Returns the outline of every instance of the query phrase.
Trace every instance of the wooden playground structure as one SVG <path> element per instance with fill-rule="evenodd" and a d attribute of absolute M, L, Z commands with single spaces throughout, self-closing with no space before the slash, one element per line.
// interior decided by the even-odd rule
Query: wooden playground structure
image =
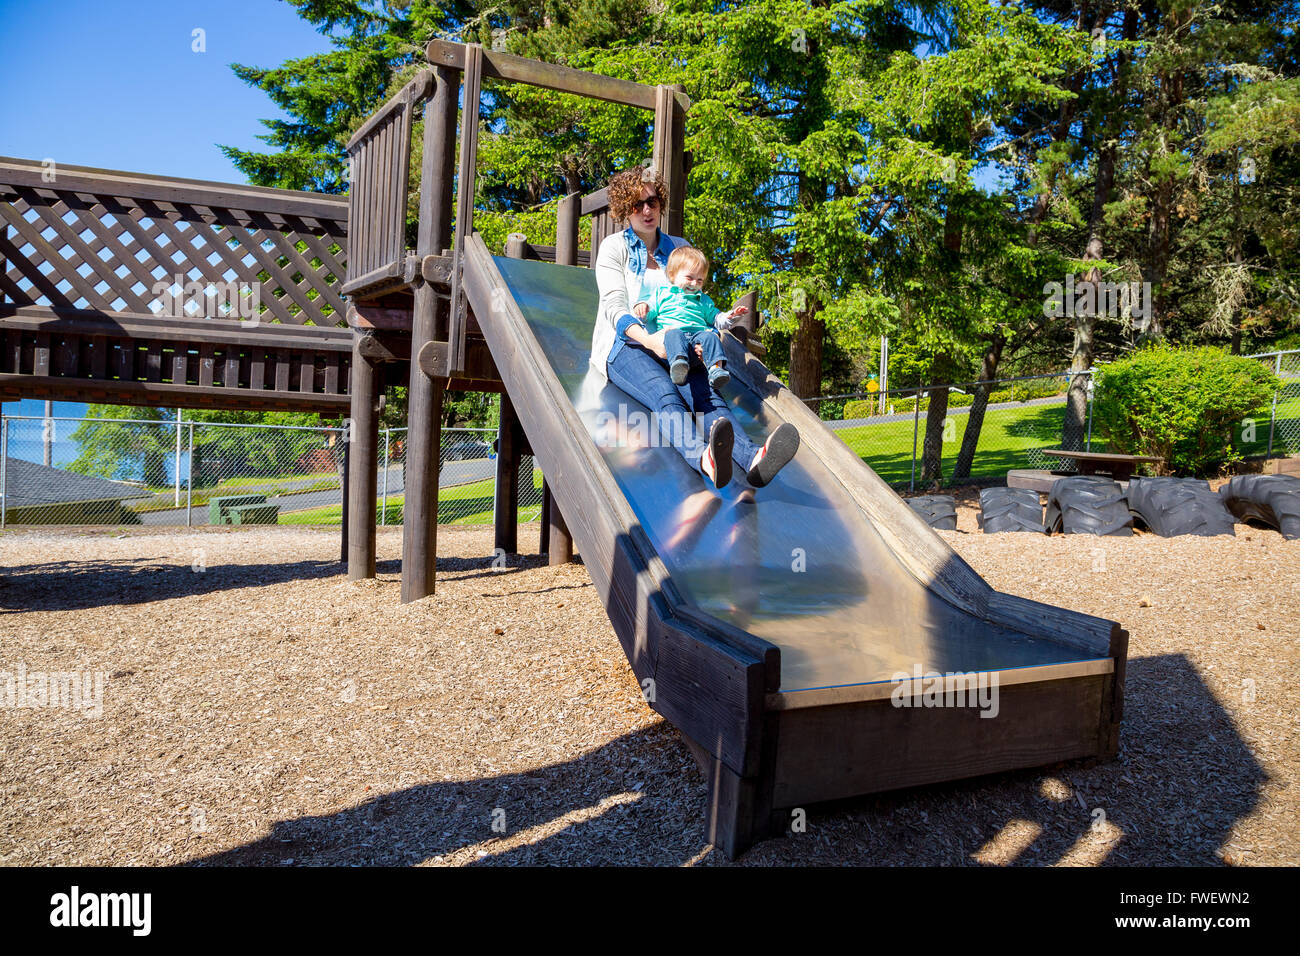
<path fill-rule="evenodd" d="M 344 533 L 349 578 L 375 576 L 378 420 L 384 386 L 404 383 L 409 389 L 401 593 L 404 603 L 433 593 L 436 581 L 438 468 L 443 396 L 448 389 L 501 392 L 494 545 L 509 554 L 517 551 L 517 484 L 521 458 L 532 453 L 546 476 L 542 550 L 557 564 L 580 552 L 638 681 L 653 683 L 652 707 L 679 728 L 709 781 L 708 839 L 731 855 L 782 829 L 791 809 L 808 803 L 1073 759 L 1116 754 L 1128 634 L 1116 623 L 996 592 L 770 373 L 738 337 L 723 335 L 733 377 L 757 415 L 796 424 L 802 436 L 801 461 L 828 498 L 843 502 L 859 535 L 869 534 L 916 593 L 922 619 L 954 622 L 955 639 L 1039 647 L 1035 658 L 1014 655 L 986 668 L 999 676 L 1000 713 L 991 721 L 966 708 L 915 710 L 897 707 L 895 687 L 879 676 L 797 684 L 788 650 L 772 631 L 765 638 L 695 604 L 685 578 L 629 501 L 627 487 L 594 441 L 535 335 L 545 317 L 519 298 L 528 285 L 556 282 L 589 296 L 595 279 L 575 267 L 589 265 L 601 240 L 615 230 L 604 191 L 566 195 L 559 203 L 556 247 L 538 246 L 514 235 L 499 260 L 472 229 L 478 106 L 483 79 L 527 84 L 653 111 L 653 163 L 670 185 L 665 231 L 681 235 L 688 160 L 683 148 L 687 98 L 680 88 L 632 83 L 437 39 L 427 46 L 425 68 L 361 127 L 351 140 L 352 192 L 346 198 L 60 167 L 52 184 L 38 163 L 0 161 L 1 394 L 152 405 L 301 409 L 351 417 Z M 271 275 L 263 322 L 157 317 L 144 290 L 180 266 L 194 283 Z M 406 210 L 414 119 L 423 103 L 423 141 L 416 247 L 406 245 Z M 589 250 L 578 249 L 581 217 L 591 217 Z"/>

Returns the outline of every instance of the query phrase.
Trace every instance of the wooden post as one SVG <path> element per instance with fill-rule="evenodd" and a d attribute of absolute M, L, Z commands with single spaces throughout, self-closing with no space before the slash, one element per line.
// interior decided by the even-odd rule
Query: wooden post
<path fill-rule="evenodd" d="M 574 553 L 572 537 L 558 505 L 544 478 L 543 483 L 543 504 L 541 516 L 541 545 L 540 552 L 548 555 L 548 564 L 555 565 L 572 562 Z M 581 193 L 574 193 L 564 197 L 558 205 L 556 264 L 576 266 L 578 261 L 578 231 L 581 203 Z"/>
<path fill-rule="evenodd" d="M 653 164 L 666 181 L 669 191 L 668 209 L 664 211 L 664 230 L 672 235 L 681 236 L 684 224 L 684 198 L 686 182 L 684 154 L 684 87 L 679 84 L 658 86 L 656 90 L 655 123 L 653 135 Z"/>
<path fill-rule="evenodd" d="M 462 372 L 465 366 L 465 345 L 468 308 L 464 301 L 462 279 L 464 241 L 472 232 L 473 203 L 474 199 L 483 50 L 480 44 L 467 44 L 464 48 L 464 77 L 459 160 L 456 189 L 455 241 L 453 247 L 453 260 L 448 365 L 450 374 Z"/>
<path fill-rule="evenodd" d="M 505 246 L 505 255 L 510 258 L 521 259 L 525 258 L 525 251 L 527 244 L 525 235 L 517 232 L 508 234 Z M 482 323 L 483 317 L 478 320 Z M 492 318 L 489 315 L 488 320 Z"/>
<path fill-rule="evenodd" d="M 410 364 L 401 600 L 404 604 L 434 593 L 436 559 L 438 468 L 441 437 L 441 412 L 443 383 L 426 375 L 414 359 Z M 435 94 L 426 107 L 417 254 L 422 256 L 440 254 L 450 241 L 457 104 L 456 71 L 438 67 Z M 446 306 L 429 283 L 420 281 L 414 294 L 411 352 L 413 360 L 426 343 L 433 341 Z"/>
<path fill-rule="evenodd" d="M 518 554 L 518 487 L 521 443 L 519 439 L 521 427 L 508 393 L 503 391 L 501 395 L 501 405 L 498 435 L 498 452 L 496 472 L 494 517 L 495 521 L 495 547 L 509 554 Z M 507 257 L 521 259 L 525 257 L 526 237 L 521 233 L 510 233 L 507 238 L 505 252 Z M 485 320 L 490 322 L 494 318 L 490 314 Z"/>
<path fill-rule="evenodd" d="M 732 306 L 744 306 L 748 309 L 747 313 L 736 320 L 735 325 L 746 328 L 749 337 L 753 337 L 757 333 L 758 327 L 758 316 L 757 312 L 758 300 L 756 291 L 750 291 L 738 298 Z"/>
<path fill-rule="evenodd" d="M 561 198 L 557 208 L 557 221 L 556 264 L 576 266 L 578 261 L 579 224 L 581 209 L 581 193 L 576 192 Z M 591 258 L 594 263 L 597 248 L 593 247 Z"/>
<path fill-rule="evenodd" d="M 350 535 L 349 531 L 350 491 L 350 463 L 351 443 L 346 440 L 346 430 L 343 435 L 337 437 L 343 441 L 343 464 L 341 486 L 341 530 L 340 545 L 341 549 L 340 562 L 349 563 L 349 549 Z"/>
<path fill-rule="evenodd" d="M 705 776 L 708 789 L 705 832 L 706 839 L 732 860 L 755 843 L 778 831 L 772 805 L 772 766 L 776 756 L 774 747 L 768 747 L 766 772 L 757 777 L 742 777 L 684 732 L 681 737 L 693 755 Z"/>
<path fill-rule="evenodd" d="M 550 547 L 549 538 L 551 527 L 549 519 L 551 495 L 549 487 L 543 474 L 541 491 L 542 495 L 542 501 L 540 517 L 539 540 L 539 554 L 549 555 Z"/>
<path fill-rule="evenodd" d="M 554 495 L 550 494 L 548 489 L 545 497 L 546 507 L 543 517 L 547 527 L 548 553 L 548 564 L 552 566 L 572 562 L 574 553 L 572 537 Z"/>
<path fill-rule="evenodd" d="M 508 394 L 502 392 L 497 447 L 494 514 L 495 520 L 495 548 L 511 555 L 518 554 L 518 504 L 519 444 L 516 440 L 519 427 L 517 417 Z"/>
<path fill-rule="evenodd" d="M 374 578 L 376 558 L 376 505 L 378 454 L 378 405 L 380 374 L 376 363 L 360 352 L 361 335 L 354 335 L 350 380 L 351 396 L 351 421 L 344 434 L 348 444 L 348 469 L 346 554 L 349 580 Z"/>

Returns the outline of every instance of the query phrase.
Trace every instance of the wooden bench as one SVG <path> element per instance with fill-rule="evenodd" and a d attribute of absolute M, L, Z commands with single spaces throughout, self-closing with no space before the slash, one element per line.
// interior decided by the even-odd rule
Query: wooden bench
<path fill-rule="evenodd" d="M 235 525 L 278 524 L 279 505 L 270 503 L 237 506 L 229 509 L 230 523 Z"/>
<path fill-rule="evenodd" d="M 232 512 L 241 507 L 248 506 L 266 506 L 266 496 L 259 494 L 246 494 L 225 496 L 209 499 L 209 523 L 213 525 L 222 524 L 234 524 Z"/>
<path fill-rule="evenodd" d="M 1163 463 L 1164 458 L 1156 456 L 1144 456 L 1056 449 L 1041 449 L 1041 454 L 1049 457 L 1061 459 L 1073 459 L 1077 461 L 1080 475 L 1105 474 L 1118 481 L 1126 481 L 1131 478 L 1138 465 Z"/>

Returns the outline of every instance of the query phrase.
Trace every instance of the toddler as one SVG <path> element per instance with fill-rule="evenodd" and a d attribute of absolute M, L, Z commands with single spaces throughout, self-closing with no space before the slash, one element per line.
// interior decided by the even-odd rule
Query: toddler
<path fill-rule="evenodd" d="M 696 345 L 700 346 L 702 362 L 707 371 L 710 387 L 721 389 L 730 381 L 724 352 L 718 331 L 730 328 L 735 318 L 748 311 L 743 305 L 722 313 L 707 294 L 702 291 L 708 276 L 709 262 L 706 256 L 693 246 L 679 246 L 669 255 L 665 268 L 665 274 L 672 286 L 655 288 L 648 300 L 639 301 L 632 310 L 634 316 L 645 321 L 648 333 L 665 330 L 664 344 L 669 362 L 672 381 L 679 386 L 686 382 Z"/>

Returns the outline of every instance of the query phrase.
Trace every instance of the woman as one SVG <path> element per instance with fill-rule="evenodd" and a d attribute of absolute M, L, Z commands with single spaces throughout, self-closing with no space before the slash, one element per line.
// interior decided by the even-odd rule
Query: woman
<path fill-rule="evenodd" d="M 800 442 L 797 430 L 789 423 L 782 424 L 759 449 L 737 425 L 726 402 L 710 388 L 703 367 L 693 368 L 684 386 L 673 385 L 667 365 L 663 331 L 651 335 L 631 313 L 631 306 L 657 286 L 668 284 L 663 271 L 669 254 L 687 241 L 661 232 L 658 223 L 667 198 L 667 185 L 657 172 L 638 166 L 612 176 L 607 190 L 613 221 L 628 223 L 627 228 L 605 238 L 598 249 L 595 271 L 601 298 L 593 338 L 591 363 L 603 377 L 651 411 L 663 441 L 677 449 L 684 459 L 722 489 L 731 479 L 733 458 L 744 470 L 751 486 L 765 486 L 794 456 Z M 699 416 L 698 433 L 691 412 Z"/>

